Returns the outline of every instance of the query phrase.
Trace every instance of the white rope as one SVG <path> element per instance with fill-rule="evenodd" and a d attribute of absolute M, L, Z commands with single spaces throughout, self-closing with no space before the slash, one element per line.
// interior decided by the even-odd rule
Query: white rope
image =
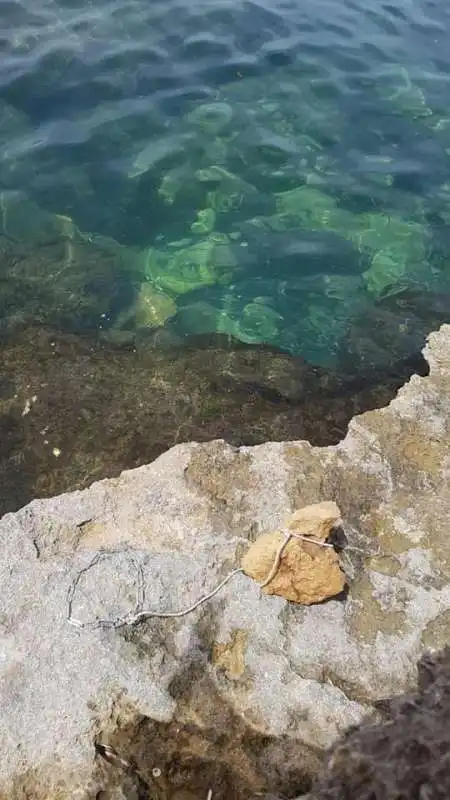
<path fill-rule="evenodd" d="M 72 613 L 75 594 L 78 585 L 82 576 L 99 562 L 103 558 L 122 551 L 118 550 L 102 550 L 95 554 L 90 563 L 79 572 L 69 588 L 68 597 L 68 613 L 67 617 L 69 624 L 80 629 L 117 628 L 134 625 L 138 622 L 150 617 L 161 618 L 179 618 L 190 614 L 198 607 L 212 598 L 236 575 L 243 572 L 242 568 L 235 569 L 231 572 L 212 590 L 197 600 L 188 607 L 178 611 L 163 612 L 155 610 L 142 610 L 144 595 L 142 566 L 131 556 L 131 560 L 136 566 L 138 578 L 136 605 L 134 612 L 113 620 L 101 619 L 91 622 L 83 622 L 75 618 Z"/>
<path fill-rule="evenodd" d="M 178 618 L 186 616 L 211 599 L 233 578 L 238 574 L 244 574 L 244 569 L 238 568 L 233 570 L 212 590 L 198 599 L 185 609 L 165 612 L 154 610 L 146 610 L 142 608 L 144 600 L 144 579 L 142 567 L 133 556 L 130 556 L 131 563 L 135 565 L 137 576 L 137 590 L 136 603 L 134 612 L 115 619 L 98 619 L 94 621 L 83 622 L 73 616 L 73 606 L 76 590 L 83 575 L 98 563 L 105 557 L 126 551 L 118 550 L 102 550 L 96 553 L 88 565 L 79 571 L 69 588 L 67 599 L 68 610 L 67 617 L 68 623 L 76 628 L 93 630 L 101 628 L 111 628 L 116 629 L 126 626 L 131 626 L 147 618 L 157 618 L 161 619 Z M 280 566 L 283 553 L 288 544 L 293 538 L 315 544 L 322 547 L 334 548 L 334 544 L 306 535 L 298 534 L 288 529 L 283 529 L 284 538 L 280 544 L 275 555 L 274 562 L 266 578 L 259 584 L 260 588 L 266 587 L 274 578 Z M 379 552 L 372 553 L 357 547 L 347 546 L 342 550 L 349 550 L 362 553 L 371 557 L 385 555 L 389 557 L 396 558 L 394 554 L 386 554 Z"/>

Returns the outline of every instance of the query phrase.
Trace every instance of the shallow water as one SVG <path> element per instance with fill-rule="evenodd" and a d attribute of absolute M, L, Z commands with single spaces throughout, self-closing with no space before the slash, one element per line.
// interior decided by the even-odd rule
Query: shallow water
<path fill-rule="evenodd" d="M 160 341 L 178 350 L 198 335 L 219 333 L 249 345 L 265 344 L 362 383 L 374 374 L 400 375 L 422 347 L 427 332 L 450 317 L 450 6 L 434 0 L 282 0 L 275 2 L 148 0 L 9 0 L 0 5 L 0 329 L 5 362 L 14 336 L 32 339 L 37 325 L 62 335 L 89 336 L 92 345 L 134 350 Z M 21 373 L 32 356 L 28 356 L 0 386 L 0 413 L 3 432 L 28 424 L 26 381 Z M 26 447 L 2 452 L 6 465 L 27 463 Z M 35 474 L 41 450 L 30 444 Z M 48 357 L 40 349 L 37 335 L 35 359 Z M 216 388 L 225 403 L 226 389 Z M 64 416 L 63 405 L 52 412 Z"/>
<path fill-rule="evenodd" d="M 24 278 L 7 265 L 2 268 L 5 325 L 44 320 L 61 328 L 130 331 L 166 323 L 176 336 L 219 331 L 249 343 L 266 342 L 321 364 L 337 366 L 355 317 L 372 312 L 380 298 L 407 290 L 449 292 L 450 150 L 450 9 L 440 2 L 314 0 L 270 3 L 212 0 L 205 2 L 114 0 L 79 1 L 12 0 L 1 7 L 0 128 L 0 178 L 3 233 L 20 248 L 24 239 L 40 261 L 40 247 L 49 243 L 29 231 L 40 209 L 17 210 L 17 191 L 61 220 L 59 236 L 68 241 L 87 236 L 94 247 L 88 271 L 83 256 L 44 253 L 48 271 L 37 268 L 40 290 L 47 279 L 52 288 L 36 303 L 32 265 Z M 101 235 L 123 246 L 107 278 L 103 269 L 95 285 L 95 243 Z M 392 337 L 415 327 L 414 314 L 394 325 Z M 89 296 L 88 309 L 77 309 L 76 297 Z M 414 346 L 420 346 L 424 326 L 419 324 Z"/>

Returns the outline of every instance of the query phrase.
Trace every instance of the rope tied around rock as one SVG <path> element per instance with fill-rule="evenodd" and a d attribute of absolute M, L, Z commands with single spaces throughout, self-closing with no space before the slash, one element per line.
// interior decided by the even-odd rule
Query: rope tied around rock
<path fill-rule="evenodd" d="M 219 593 L 237 574 L 245 574 L 243 567 L 234 569 L 213 589 L 199 598 L 194 602 L 184 609 L 173 611 L 162 611 L 147 609 L 143 609 L 145 597 L 144 588 L 144 577 L 142 565 L 138 563 L 134 556 L 130 556 L 131 563 L 135 566 L 137 577 L 136 603 L 134 612 L 115 619 L 97 619 L 93 621 L 83 622 L 73 617 L 73 607 L 76 591 L 83 575 L 91 569 L 103 559 L 117 553 L 125 552 L 124 549 L 99 550 L 87 565 L 79 571 L 69 587 L 67 599 L 67 620 L 70 625 L 79 629 L 117 629 L 127 626 L 132 626 L 148 618 L 157 618 L 161 619 L 180 618 L 188 615 Z M 283 554 L 287 546 L 292 539 L 300 540 L 326 548 L 335 549 L 335 545 L 308 535 L 299 534 L 289 529 L 280 529 L 284 537 L 276 552 L 273 564 L 266 578 L 257 584 L 262 588 L 270 584 L 279 570 Z M 342 551 L 348 550 L 360 553 L 370 557 L 382 555 L 397 558 L 392 554 L 387 554 L 378 552 L 371 552 L 362 548 L 347 545 Z"/>

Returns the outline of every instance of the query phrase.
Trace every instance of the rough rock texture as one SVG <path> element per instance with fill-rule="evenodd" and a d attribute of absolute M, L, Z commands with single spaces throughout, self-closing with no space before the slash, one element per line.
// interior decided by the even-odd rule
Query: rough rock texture
<path fill-rule="evenodd" d="M 334 502 L 325 502 L 312 504 L 296 511 L 285 521 L 282 530 L 264 534 L 256 539 L 242 560 L 241 565 L 245 573 L 257 581 L 265 593 L 270 595 L 274 594 L 291 601 L 307 605 L 325 600 L 341 593 L 345 587 L 345 576 L 341 566 L 339 556 L 328 540 L 341 525 L 340 511 Z M 287 539 L 287 535 L 306 537 Z M 313 537 L 311 541 L 307 541 L 307 537 Z"/>
<path fill-rule="evenodd" d="M 308 800 L 394 800 L 401 797 L 410 800 L 447 800 L 450 795 L 450 647 L 437 654 L 427 653 L 419 663 L 418 691 L 398 697 L 384 704 L 387 718 L 382 724 L 375 725 L 368 721 L 345 735 L 332 750 L 325 767 Z"/>
<path fill-rule="evenodd" d="M 284 792 L 289 798 L 308 790 L 310 779 L 318 770 L 322 751 L 349 725 L 358 723 L 376 700 L 407 690 L 414 682 L 416 661 L 425 648 L 443 646 L 450 637 L 450 550 L 448 532 L 450 509 L 450 326 L 431 335 L 425 353 L 430 366 L 430 377 L 413 376 L 389 406 L 354 419 L 342 444 L 320 449 L 303 442 L 273 443 L 237 449 L 218 441 L 176 446 L 149 465 L 93 485 L 90 489 L 33 503 L 0 521 L 1 561 L 0 785 L 6 798 L 137 798 L 154 789 L 156 769 L 161 770 L 159 796 L 178 797 L 182 789 L 204 797 L 211 787 L 215 798 L 249 798 L 254 792 Z M 216 597 L 187 616 L 171 619 L 151 619 L 132 629 L 76 629 L 67 623 L 67 591 L 72 581 L 99 548 L 116 549 L 80 576 L 72 614 L 83 621 L 120 616 L 134 609 L 141 563 L 145 606 L 164 611 L 185 608 L 236 566 L 256 536 L 278 528 L 291 511 L 325 499 L 334 499 L 341 510 L 348 543 L 346 569 L 350 585 L 348 597 L 305 608 L 265 594 L 243 574 L 236 575 Z M 123 760 L 108 758 L 104 745 L 112 747 Z"/>

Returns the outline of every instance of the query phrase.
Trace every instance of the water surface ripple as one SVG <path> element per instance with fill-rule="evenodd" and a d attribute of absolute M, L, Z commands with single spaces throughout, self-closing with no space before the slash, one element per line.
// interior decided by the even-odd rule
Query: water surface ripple
<path fill-rule="evenodd" d="M 337 366 L 348 351 L 360 363 L 384 363 L 395 339 L 401 354 L 417 350 L 429 325 L 446 316 L 449 277 L 450 165 L 450 6 L 433 0 L 310 0 L 248 1 L 238 0 L 94 0 L 8 0 L 0 5 L 0 182 L 3 237 L 8 243 L 1 268 L 3 325 L 8 331 L 18 323 L 49 323 L 63 329 L 112 331 L 112 338 L 163 325 L 175 336 L 223 332 L 249 344 L 268 343 L 323 365 Z M 30 249 L 27 271 L 15 269 L 13 244 Z M 116 252 L 110 270 L 103 264 L 95 276 L 95 264 L 103 262 L 105 239 Z M 374 324 L 386 319 L 390 315 L 383 341 L 374 340 Z M 66 242 L 61 251 L 47 249 L 58 234 Z"/>

